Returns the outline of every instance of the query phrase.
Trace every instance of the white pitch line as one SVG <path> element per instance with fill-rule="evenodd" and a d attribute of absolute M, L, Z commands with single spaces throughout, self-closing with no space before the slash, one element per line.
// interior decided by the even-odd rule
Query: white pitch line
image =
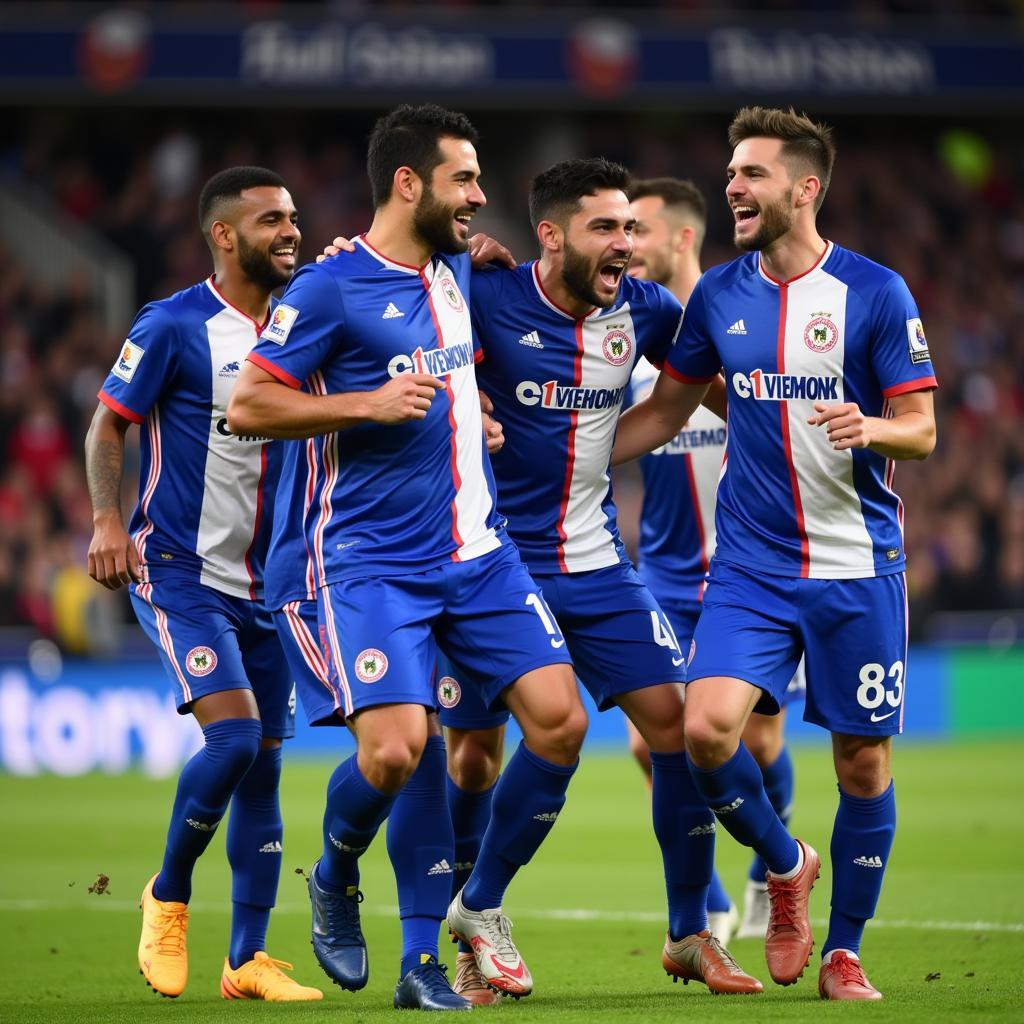
<path fill-rule="evenodd" d="M 661 911 L 609 911 L 584 908 L 556 908 L 552 909 L 516 909 L 515 918 L 529 920 L 659 923 L 664 921 L 665 913 Z M 108 898 L 100 896 L 85 902 L 79 902 L 33 899 L 0 899 L 0 910 L 13 912 L 98 910 L 119 912 L 138 911 L 138 901 Z M 981 921 L 952 921 L 885 919 L 876 919 L 869 922 L 870 928 L 950 931 L 961 932 L 986 932 L 1024 933 L 1024 923 Z M 393 905 L 364 904 L 360 909 L 363 914 L 380 917 L 396 917 L 399 909 Z M 228 913 L 229 907 L 225 904 L 197 901 L 190 905 L 191 911 L 203 913 Z M 309 914 L 309 905 L 286 903 L 277 905 L 274 912 L 280 914 Z M 828 921 L 822 919 L 813 921 L 815 927 L 825 927 Z"/>

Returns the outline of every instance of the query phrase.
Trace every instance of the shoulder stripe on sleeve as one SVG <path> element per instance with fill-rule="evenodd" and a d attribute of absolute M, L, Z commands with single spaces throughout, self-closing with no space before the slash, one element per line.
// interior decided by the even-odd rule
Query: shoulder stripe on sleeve
<path fill-rule="evenodd" d="M 269 373 L 281 382 L 296 390 L 301 389 L 303 383 L 269 360 L 259 354 L 251 351 L 247 356 L 247 360 Z"/>
<path fill-rule="evenodd" d="M 885 398 L 889 398 L 912 392 L 937 389 L 937 379 L 933 376 L 928 376 L 909 381 L 884 389 L 882 393 Z"/>
<path fill-rule="evenodd" d="M 103 390 L 98 393 L 97 398 L 113 411 L 124 418 L 135 424 L 142 424 L 145 418 L 127 407 Z"/>
<path fill-rule="evenodd" d="M 663 368 L 664 372 L 674 379 L 683 383 L 696 385 L 707 384 L 713 380 L 717 374 L 713 374 L 709 376 L 694 377 L 683 374 L 666 362 Z"/>

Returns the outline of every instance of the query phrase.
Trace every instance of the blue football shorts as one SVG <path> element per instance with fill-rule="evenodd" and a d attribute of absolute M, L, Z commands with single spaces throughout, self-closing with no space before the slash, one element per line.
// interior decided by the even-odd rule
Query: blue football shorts
<path fill-rule="evenodd" d="M 236 689 L 249 689 L 254 693 L 265 738 L 288 738 L 294 735 L 295 690 L 289 668 L 270 614 L 261 602 L 230 596 L 198 582 L 194 577 L 165 573 L 155 582 L 131 585 L 131 601 L 140 625 L 156 646 L 176 693 L 178 712 L 186 715 L 194 701 L 209 694 Z"/>
<path fill-rule="evenodd" d="M 685 657 L 672 624 L 631 566 L 621 563 L 614 566 L 585 572 L 536 576 L 548 615 L 561 631 L 580 680 L 602 712 L 616 705 L 619 695 L 662 683 L 682 683 L 685 679 Z M 459 700 L 450 707 L 438 695 L 442 725 L 463 729 L 491 728 L 507 720 L 507 713 L 499 709 L 492 715 L 462 687 Z M 458 661 L 450 673 L 458 681 L 463 665 Z M 444 667 L 440 668 L 439 677 L 444 678 Z"/>
<path fill-rule="evenodd" d="M 894 735 L 902 731 L 907 655 L 906 581 L 903 573 L 860 579 L 808 579 L 767 575 L 714 559 L 689 657 L 688 679 L 721 676 L 739 678 L 763 690 L 756 712 L 777 714 L 803 655 L 806 674 L 806 700 L 803 719 L 832 731 L 853 735 Z"/>
<path fill-rule="evenodd" d="M 331 684 L 319 635 L 317 601 L 297 600 L 288 603 L 273 613 L 273 618 L 308 724 L 312 726 L 344 726 L 342 693 Z"/>
<path fill-rule="evenodd" d="M 439 649 L 459 666 L 464 687 L 478 689 L 485 707 L 501 706 L 500 693 L 526 672 L 551 664 L 572 664 L 563 636 L 546 610 L 538 588 L 523 565 L 514 544 L 508 544 L 468 562 L 454 562 L 420 573 L 359 578 L 330 584 L 318 593 L 318 616 L 331 686 L 341 695 L 343 713 L 348 716 L 368 706 L 395 703 L 415 703 L 433 709 L 436 705 L 435 674 Z"/>

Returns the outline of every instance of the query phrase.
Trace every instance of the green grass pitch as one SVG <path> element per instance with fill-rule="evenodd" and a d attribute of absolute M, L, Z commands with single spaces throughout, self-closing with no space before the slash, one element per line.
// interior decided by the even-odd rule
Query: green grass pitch
<path fill-rule="evenodd" d="M 785 990 L 769 983 L 759 942 L 735 940 L 731 949 L 745 968 L 767 982 L 767 994 L 755 997 L 713 997 L 700 985 L 673 985 L 659 967 L 664 924 L 660 868 L 643 781 L 625 755 L 598 752 L 586 757 L 571 789 L 567 806 L 546 847 L 513 884 L 506 906 L 538 987 L 529 999 L 475 1012 L 520 1021 L 801 1021 L 835 1019 L 913 1022 L 1024 1020 L 1024 794 L 1019 741 L 934 746 L 900 744 L 895 752 L 900 826 L 876 921 L 869 928 L 862 953 L 871 978 L 887 997 L 880 1005 L 824 1006 L 816 994 L 817 954 L 801 983 Z M 364 926 L 370 949 L 371 983 L 361 994 L 345 993 L 327 983 L 308 947 L 308 902 L 298 868 L 308 868 L 318 851 L 322 795 L 329 765 L 286 760 L 283 794 L 286 822 L 284 870 L 269 942 L 271 955 L 294 962 L 298 980 L 325 988 L 324 1003 L 285 1005 L 222 1002 L 217 986 L 229 928 L 229 880 L 220 836 L 197 867 L 189 941 L 191 974 L 186 994 L 174 1001 L 154 997 L 136 972 L 137 894 L 158 863 L 174 782 L 125 777 L 0 779 L 4 827 L 0 855 L 0 1022 L 296 1021 L 394 1021 L 390 1004 L 400 950 L 394 888 L 381 836 L 364 860 Z M 830 880 L 827 852 L 836 794 L 826 747 L 797 749 L 797 798 L 794 828 L 822 853 L 825 866 L 811 902 L 817 944 L 824 939 Z M 719 867 L 735 899 L 741 897 L 747 855 L 720 830 Z M 93 895 L 87 890 L 100 872 L 109 876 L 109 894 Z M 453 948 L 444 942 L 441 955 L 453 962 Z"/>

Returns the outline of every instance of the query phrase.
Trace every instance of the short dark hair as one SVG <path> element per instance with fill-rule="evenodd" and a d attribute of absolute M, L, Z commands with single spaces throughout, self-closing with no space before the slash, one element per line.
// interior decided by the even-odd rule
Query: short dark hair
<path fill-rule="evenodd" d="M 742 108 L 734 117 L 728 132 L 729 143 L 734 148 L 743 140 L 754 137 L 764 137 L 782 140 L 782 156 L 800 164 L 816 175 L 821 182 L 821 189 L 815 201 L 815 210 L 819 209 L 829 185 L 836 152 L 831 128 L 827 124 L 814 122 L 805 114 L 798 114 L 792 106 L 787 110 L 755 106 Z"/>
<path fill-rule="evenodd" d="M 633 181 L 628 193 L 630 201 L 648 197 L 661 198 L 666 208 L 672 208 L 691 213 L 702 224 L 706 222 L 706 202 L 700 190 L 692 181 L 669 177 L 658 177 Z"/>
<path fill-rule="evenodd" d="M 217 173 L 206 182 L 200 193 L 198 213 L 201 232 L 207 234 L 223 202 L 239 198 L 244 190 L 259 187 L 270 187 L 287 188 L 282 176 L 266 168 L 254 166 L 240 166 L 225 169 Z"/>
<path fill-rule="evenodd" d="M 475 146 L 480 136 L 466 115 L 430 103 L 417 106 L 404 104 L 378 119 L 369 137 L 367 167 L 375 209 L 384 205 L 390 197 L 395 173 L 401 166 L 407 166 L 429 185 L 432 172 L 442 161 L 438 142 L 444 137 L 466 140 Z"/>
<path fill-rule="evenodd" d="M 531 183 L 529 199 L 529 214 L 534 231 L 542 220 L 552 220 L 564 227 L 571 216 L 580 210 L 582 197 L 595 194 L 601 190 L 617 189 L 626 192 L 631 181 L 627 168 L 601 157 L 584 159 L 572 159 L 558 163 L 537 175 Z"/>

